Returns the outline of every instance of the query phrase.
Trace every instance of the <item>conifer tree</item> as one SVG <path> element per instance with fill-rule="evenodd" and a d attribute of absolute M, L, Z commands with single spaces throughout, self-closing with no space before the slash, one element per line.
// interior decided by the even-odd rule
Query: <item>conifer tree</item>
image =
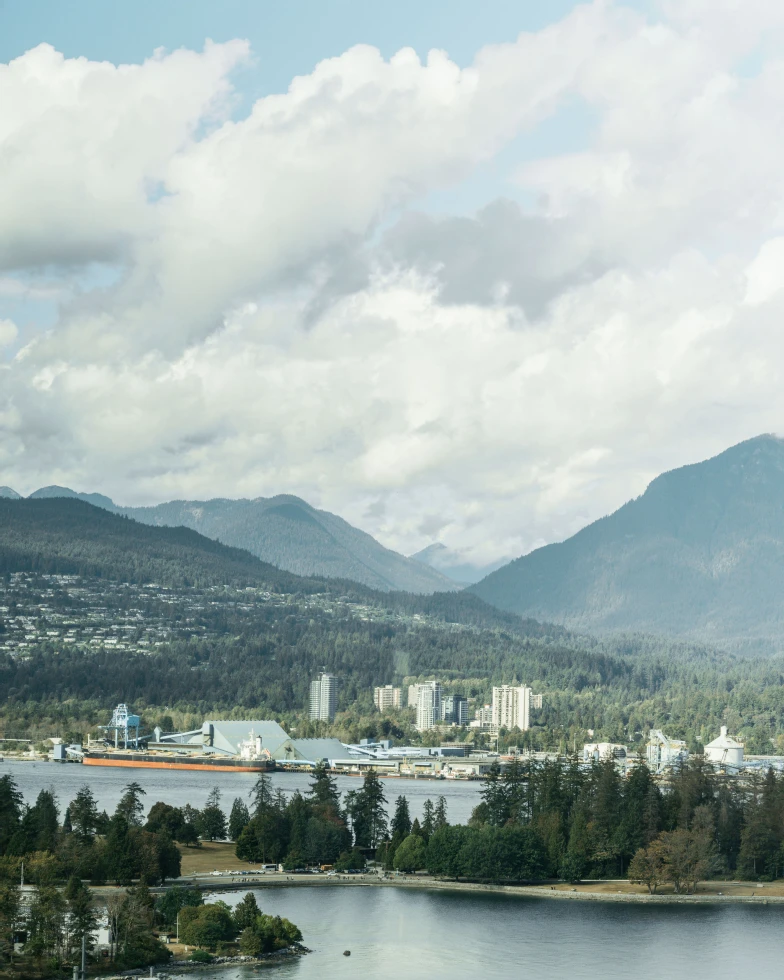
<path fill-rule="evenodd" d="M 250 822 L 250 816 L 248 808 L 244 801 L 239 797 L 234 799 L 229 819 L 228 831 L 230 839 L 236 842 L 245 826 Z"/>

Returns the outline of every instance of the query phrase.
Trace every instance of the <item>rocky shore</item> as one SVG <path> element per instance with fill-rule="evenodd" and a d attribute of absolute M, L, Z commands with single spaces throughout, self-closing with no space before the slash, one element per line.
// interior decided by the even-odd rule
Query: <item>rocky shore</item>
<path fill-rule="evenodd" d="M 103 976 L 100 980 L 128 980 L 132 978 L 153 977 L 157 980 L 172 980 L 182 973 L 190 973 L 196 970 L 209 969 L 220 966 L 251 965 L 259 963 L 267 964 L 284 961 L 293 957 L 302 956 L 312 951 L 299 942 L 285 949 L 256 956 L 243 955 L 227 956 L 215 956 L 207 963 L 201 963 L 185 960 L 173 962 L 160 967 L 153 967 L 154 972 L 150 975 L 150 970 L 141 968 Z"/>

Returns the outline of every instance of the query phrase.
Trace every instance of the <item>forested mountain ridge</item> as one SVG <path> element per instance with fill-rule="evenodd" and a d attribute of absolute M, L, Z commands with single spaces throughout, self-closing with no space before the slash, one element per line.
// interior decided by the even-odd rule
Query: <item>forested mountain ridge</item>
<path fill-rule="evenodd" d="M 80 500 L 54 497 L 41 499 L 0 499 L 0 573 L 29 572 L 48 574 L 71 574 L 136 583 L 155 582 L 168 586 L 256 584 L 278 591 L 321 591 L 324 585 L 285 572 L 261 561 L 245 551 L 220 544 L 186 528 L 151 528 Z"/>
<path fill-rule="evenodd" d="M 471 591 L 500 608 L 594 633 L 625 630 L 675 635 L 746 650 L 768 652 L 784 649 L 784 441 L 768 434 L 742 443 L 706 461 L 670 471 L 653 480 L 643 495 L 561 543 L 545 546 L 508 564 L 472 587 Z"/>
<path fill-rule="evenodd" d="M 78 493 L 66 487 L 50 486 L 33 492 L 31 499 L 58 497 L 76 498 L 149 525 L 174 527 L 183 526 L 228 545 L 245 549 L 266 562 L 299 575 L 350 579 L 375 589 L 427 593 L 457 590 L 460 586 L 440 571 L 384 547 L 370 535 L 354 527 L 338 516 L 315 508 L 296 496 L 280 495 L 269 498 L 237 499 L 217 498 L 205 501 L 178 500 L 147 507 L 127 507 L 118 505 L 105 495 Z"/>
<path fill-rule="evenodd" d="M 184 527 L 154 527 L 75 499 L 54 496 L 40 498 L 0 499 L 0 575 L 21 572 L 78 576 L 138 584 L 154 582 L 168 588 L 224 586 L 252 586 L 287 595 L 345 595 L 353 601 L 364 602 L 382 609 L 485 629 L 502 629 L 529 635 L 543 635 L 549 628 L 497 608 L 466 592 L 422 594 L 377 591 L 350 580 L 300 576 L 280 569 L 239 548 L 230 547 Z M 561 627 L 553 626 L 555 636 L 565 633 Z"/>

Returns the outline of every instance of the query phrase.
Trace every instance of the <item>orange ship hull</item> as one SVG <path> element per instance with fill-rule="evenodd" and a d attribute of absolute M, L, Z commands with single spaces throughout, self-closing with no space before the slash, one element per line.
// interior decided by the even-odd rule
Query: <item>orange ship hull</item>
<path fill-rule="evenodd" d="M 101 757 L 85 755 L 82 760 L 83 765 L 111 767 L 146 768 L 176 770 L 201 770 L 227 772 L 244 772 L 257 773 L 275 768 L 267 763 L 236 765 L 229 763 L 220 763 L 189 761 L 150 760 L 146 759 Z"/>

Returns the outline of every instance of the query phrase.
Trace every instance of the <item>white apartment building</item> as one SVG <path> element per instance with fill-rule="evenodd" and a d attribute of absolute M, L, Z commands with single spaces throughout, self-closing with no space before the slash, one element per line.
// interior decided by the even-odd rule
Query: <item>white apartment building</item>
<path fill-rule="evenodd" d="M 338 677 L 327 673 L 322 673 L 319 678 L 311 682 L 310 688 L 309 711 L 310 720 L 322 720 L 331 721 L 334 717 L 337 705 L 337 697 Z"/>
<path fill-rule="evenodd" d="M 524 685 L 519 686 L 503 685 L 492 689 L 492 723 L 494 727 L 511 729 L 516 727 L 522 731 L 527 731 L 530 727 L 531 689 Z"/>
<path fill-rule="evenodd" d="M 442 708 L 441 704 L 442 694 L 441 684 L 437 680 L 429 683 L 418 685 L 416 727 L 420 731 L 432 729 L 438 724 L 442 716 Z"/>
<path fill-rule="evenodd" d="M 394 708 L 400 708 L 402 701 L 402 693 L 401 688 L 390 685 L 374 687 L 374 703 L 379 712 Z"/>

